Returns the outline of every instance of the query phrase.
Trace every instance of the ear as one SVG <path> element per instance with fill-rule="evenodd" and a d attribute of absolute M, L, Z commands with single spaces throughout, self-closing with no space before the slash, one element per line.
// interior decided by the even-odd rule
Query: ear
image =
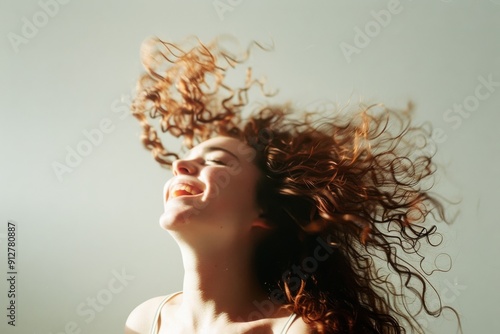
<path fill-rule="evenodd" d="M 252 228 L 262 229 L 265 230 L 270 230 L 274 228 L 264 219 L 265 218 L 260 217 L 254 221 L 251 225 Z"/>
<path fill-rule="evenodd" d="M 265 230 L 272 230 L 274 227 L 270 224 L 266 218 L 266 215 L 265 215 L 263 210 L 261 208 L 259 215 L 253 222 L 251 225 L 252 228 L 255 228 Z"/>

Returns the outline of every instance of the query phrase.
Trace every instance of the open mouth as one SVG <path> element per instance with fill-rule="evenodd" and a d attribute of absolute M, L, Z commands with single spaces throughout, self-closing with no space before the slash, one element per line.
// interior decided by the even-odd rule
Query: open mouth
<path fill-rule="evenodd" d="M 192 185 L 187 184 L 183 183 L 180 183 L 173 186 L 170 192 L 171 194 L 171 198 L 174 198 L 182 196 L 194 196 L 199 194 L 202 193 L 202 190 Z"/>

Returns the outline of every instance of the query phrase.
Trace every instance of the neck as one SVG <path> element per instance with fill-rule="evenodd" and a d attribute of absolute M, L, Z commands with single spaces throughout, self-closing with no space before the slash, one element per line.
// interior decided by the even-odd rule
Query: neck
<path fill-rule="evenodd" d="M 192 326 L 201 322 L 208 326 L 222 322 L 230 322 L 254 320 L 258 315 L 269 316 L 258 312 L 257 306 L 263 301 L 267 300 L 267 296 L 258 282 L 252 269 L 252 254 L 249 242 L 240 240 L 237 244 L 225 246 L 204 245 L 206 247 L 193 248 L 191 244 L 179 242 L 184 264 L 183 298 L 179 309 L 183 318 Z"/>

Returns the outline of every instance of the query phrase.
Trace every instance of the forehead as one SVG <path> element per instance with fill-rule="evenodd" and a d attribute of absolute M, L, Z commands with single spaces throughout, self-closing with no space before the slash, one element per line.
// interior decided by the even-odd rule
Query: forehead
<path fill-rule="evenodd" d="M 215 146 L 222 147 L 228 149 L 232 148 L 236 148 L 240 145 L 244 143 L 239 140 L 235 138 L 222 136 L 218 136 L 207 140 L 195 146 L 193 149 L 194 150 L 206 147 Z"/>

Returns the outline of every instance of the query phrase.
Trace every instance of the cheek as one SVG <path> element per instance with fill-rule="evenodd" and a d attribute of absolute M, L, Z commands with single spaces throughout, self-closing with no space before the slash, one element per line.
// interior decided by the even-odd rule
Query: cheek
<path fill-rule="evenodd" d="M 233 176 L 239 175 L 243 171 L 241 165 L 238 161 L 234 160 L 230 160 L 227 165 L 229 169 L 229 174 Z"/>
<path fill-rule="evenodd" d="M 203 197 L 202 201 L 207 202 L 214 202 L 219 201 L 226 192 L 230 191 L 231 183 L 233 183 L 232 177 L 227 171 L 223 170 L 213 170 L 206 173 L 202 173 L 201 179 L 206 185 L 205 193 Z"/>
<path fill-rule="evenodd" d="M 235 177 L 230 174 L 227 170 L 221 170 L 214 172 L 211 176 L 210 184 L 216 187 L 217 188 L 219 193 L 230 187 L 235 184 Z"/>
<path fill-rule="evenodd" d="M 246 207 L 252 208 L 255 207 L 255 184 L 252 182 L 253 178 L 241 173 L 235 175 L 227 170 L 220 170 L 210 175 L 209 183 L 211 188 L 209 197 L 213 199 L 218 198 L 227 205 L 232 205 L 242 209 Z"/>
<path fill-rule="evenodd" d="M 245 216 L 251 215 L 257 209 L 255 184 L 251 178 L 239 177 L 234 177 L 231 182 L 227 188 L 227 194 L 229 202 L 236 208 L 238 212 Z"/>
<path fill-rule="evenodd" d="M 169 187 L 173 179 L 172 177 L 171 179 L 170 179 L 164 184 L 163 189 L 163 200 L 166 200 L 166 195 Z"/>

